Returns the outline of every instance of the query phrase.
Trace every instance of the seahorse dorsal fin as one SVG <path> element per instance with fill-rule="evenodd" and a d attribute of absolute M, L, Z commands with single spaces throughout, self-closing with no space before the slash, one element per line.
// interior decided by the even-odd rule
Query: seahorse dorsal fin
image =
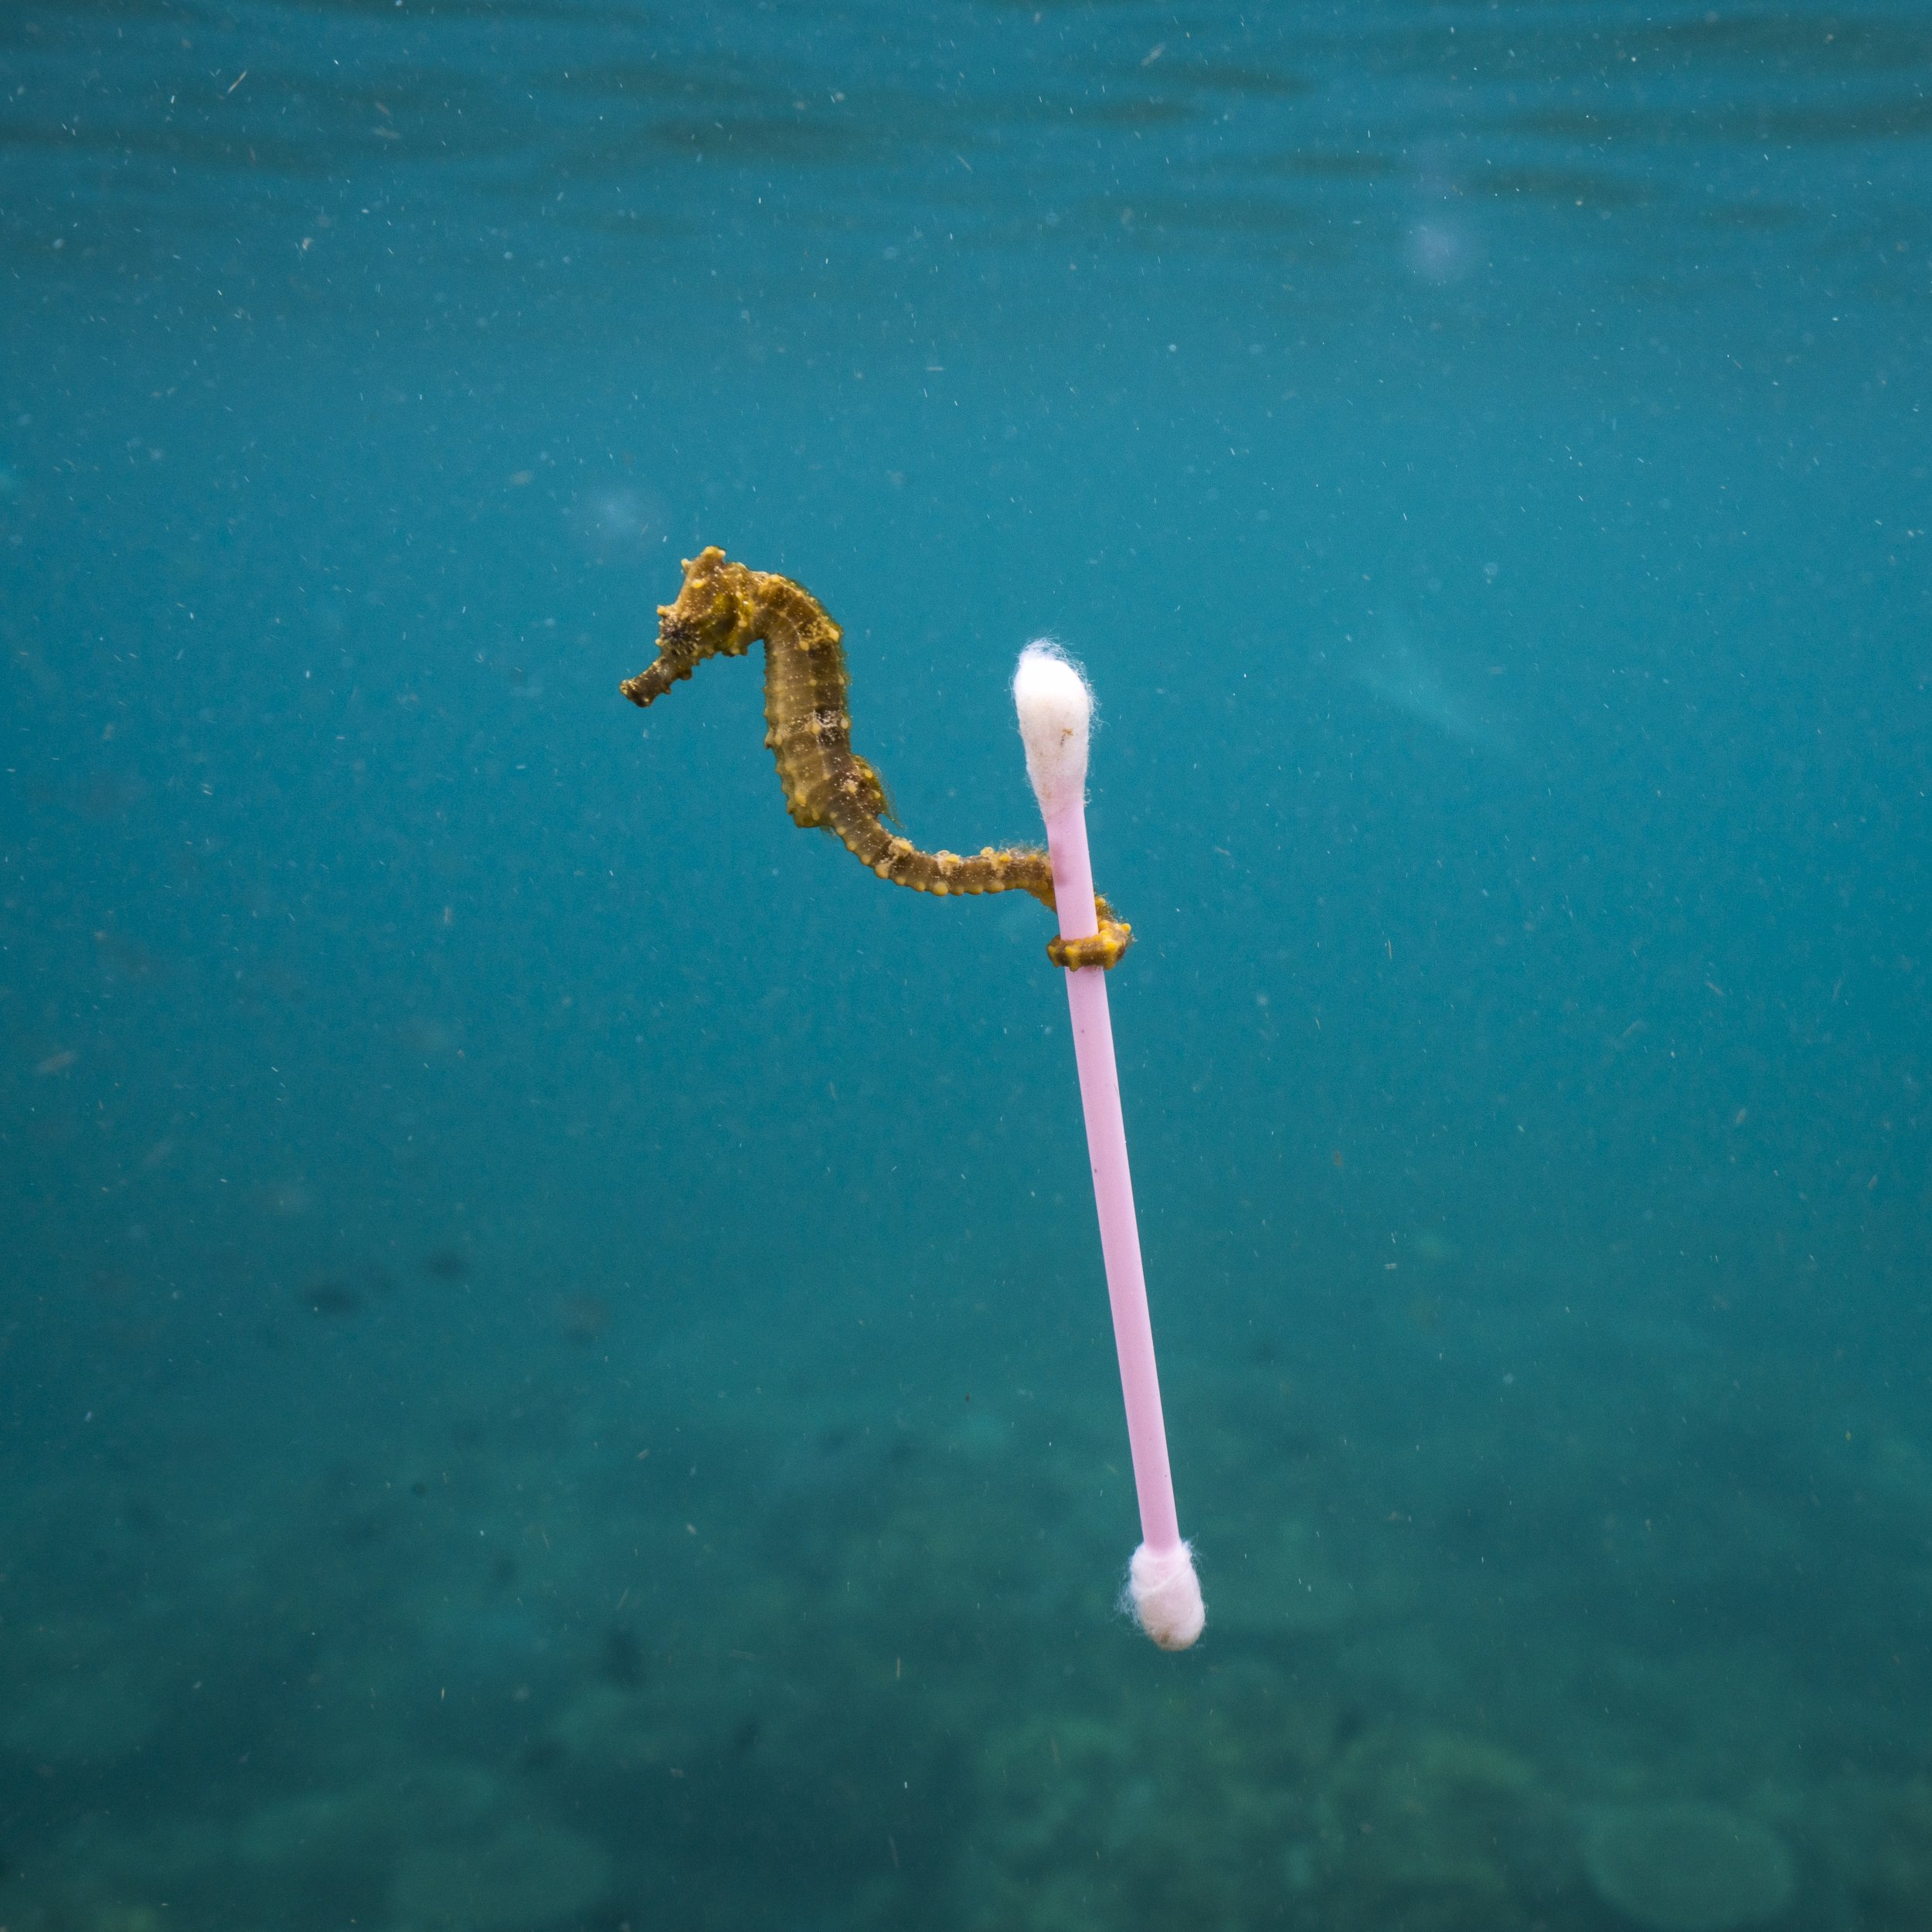
<path fill-rule="evenodd" d="M 869 794 L 868 801 L 871 808 L 882 820 L 903 831 L 903 826 L 882 777 L 867 760 L 854 753 L 854 763 Z"/>

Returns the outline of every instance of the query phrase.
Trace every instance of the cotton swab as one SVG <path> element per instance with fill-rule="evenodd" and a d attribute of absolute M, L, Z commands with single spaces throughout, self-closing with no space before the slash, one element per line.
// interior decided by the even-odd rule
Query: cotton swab
<path fill-rule="evenodd" d="M 1066 971 L 1071 1022 L 1143 1537 L 1130 1563 L 1126 1600 L 1144 1631 L 1164 1650 L 1182 1651 L 1195 1643 L 1205 1625 L 1205 1608 L 1190 1546 L 1179 1535 L 1131 1183 L 1104 968 L 1094 965 Z M 1083 807 L 1094 696 L 1081 672 L 1049 643 L 1034 642 L 1021 655 L 1013 689 L 1030 778 L 1045 820 L 1061 939 L 1090 938 L 1098 929 Z"/>

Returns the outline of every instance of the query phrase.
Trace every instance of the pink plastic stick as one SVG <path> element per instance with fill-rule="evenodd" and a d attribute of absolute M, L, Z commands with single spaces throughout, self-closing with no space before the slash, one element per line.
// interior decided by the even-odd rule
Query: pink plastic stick
<path fill-rule="evenodd" d="M 1157 1554 L 1175 1549 L 1181 1542 L 1165 1427 L 1112 1032 L 1105 970 L 1090 966 L 1065 973 L 1080 1091 L 1144 1542 Z M 1062 937 L 1090 937 L 1098 930 L 1083 801 L 1077 795 L 1070 805 L 1046 822 Z"/>
<path fill-rule="evenodd" d="M 1144 1630 L 1165 1649 L 1188 1648 L 1202 1630 L 1206 1613 L 1189 1546 L 1179 1536 L 1111 1029 L 1105 968 L 1090 967 L 1066 971 L 1071 1022 L 1143 1538 L 1131 1563 L 1127 1598 Z M 1087 740 L 1093 700 L 1079 672 L 1058 655 L 1036 645 L 1023 655 L 1015 686 L 1030 770 L 1045 817 L 1061 937 L 1091 937 L 1098 930 L 1084 808 Z"/>

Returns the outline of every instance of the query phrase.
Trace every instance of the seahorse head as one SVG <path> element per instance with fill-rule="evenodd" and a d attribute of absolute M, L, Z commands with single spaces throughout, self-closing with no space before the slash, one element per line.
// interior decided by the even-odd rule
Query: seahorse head
<path fill-rule="evenodd" d="M 754 588 L 743 566 L 728 562 L 721 548 L 709 546 L 684 563 L 685 582 L 675 603 L 659 607 L 661 653 L 689 664 L 713 655 L 743 655 L 753 640 Z"/>

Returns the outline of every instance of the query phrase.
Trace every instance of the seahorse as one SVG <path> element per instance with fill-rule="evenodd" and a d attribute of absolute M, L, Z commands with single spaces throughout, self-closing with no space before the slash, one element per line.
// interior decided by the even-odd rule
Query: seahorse
<path fill-rule="evenodd" d="M 623 696 L 647 707 L 710 656 L 744 656 L 755 641 L 766 644 L 766 745 L 773 751 L 790 816 L 799 827 L 828 830 L 878 877 L 938 896 L 1025 890 L 1053 910 L 1054 889 L 1048 854 L 1035 848 L 985 849 L 974 855 L 921 850 L 887 827 L 896 818 L 876 768 L 852 750 L 847 668 L 841 628 L 807 589 L 784 575 L 753 571 L 711 546 L 683 564 L 685 580 L 675 603 L 660 607 L 658 656 L 644 672 L 620 685 Z M 1097 895 L 1097 934 L 1089 938 L 1049 940 L 1048 957 L 1060 968 L 1113 967 L 1131 944 L 1131 929 Z"/>

